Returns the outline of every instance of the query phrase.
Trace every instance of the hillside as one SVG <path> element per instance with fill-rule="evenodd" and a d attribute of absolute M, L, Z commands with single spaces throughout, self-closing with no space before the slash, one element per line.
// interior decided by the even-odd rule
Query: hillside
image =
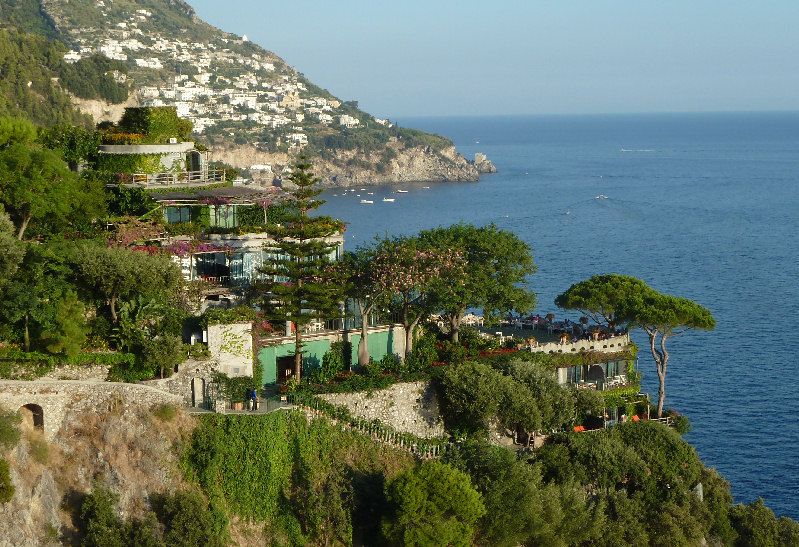
<path fill-rule="evenodd" d="M 243 38 L 217 29 L 198 19 L 192 7 L 180 0 L 69 1 L 65 0 L 0 0 L 0 26 L 37 35 L 28 39 L 51 39 L 48 60 L 50 86 L 67 90 L 77 108 L 98 122 L 118 120 L 120 108 L 112 105 L 176 106 L 180 116 L 193 121 L 196 138 L 213 149 L 216 159 L 242 169 L 257 168 L 257 178 L 271 180 L 300 152 L 313 157 L 316 170 L 328 184 L 343 185 L 410 181 L 476 181 L 480 172 L 490 172 L 493 166 L 465 161 L 447 138 L 400 127 L 388 120 L 378 119 L 359 109 L 356 101 L 343 102 L 310 81 L 275 54 Z"/>

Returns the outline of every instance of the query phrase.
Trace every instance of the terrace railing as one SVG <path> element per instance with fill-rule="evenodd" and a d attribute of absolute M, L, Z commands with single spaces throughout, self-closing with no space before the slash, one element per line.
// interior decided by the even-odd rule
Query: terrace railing
<path fill-rule="evenodd" d="M 196 171 L 164 172 L 152 174 L 150 173 L 135 173 L 131 175 L 131 181 L 133 185 L 148 186 L 196 186 L 225 183 L 225 171 L 221 168 L 209 168 L 204 170 Z"/>

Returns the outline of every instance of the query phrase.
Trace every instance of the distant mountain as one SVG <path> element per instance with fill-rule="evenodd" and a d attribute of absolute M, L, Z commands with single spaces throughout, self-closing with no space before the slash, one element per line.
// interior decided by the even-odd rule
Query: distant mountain
<path fill-rule="evenodd" d="M 239 36 L 221 31 L 199 19 L 190 5 L 180 0 L 0 0 L 0 26 L 8 33 L 28 32 L 48 40 L 47 65 L 53 94 L 67 90 L 73 103 L 97 122 L 118 120 L 125 105 L 175 105 L 180 116 L 193 121 L 196 138 L 211 147 L 216 159 L 245 170 L 245 174 L 267 181 L 278 175 L 301 152 L 314 158 L 315 170 L 327 183 L 340 185 L 415 180 L 477 180 L 478 169 L 456 152 L 450 139 L 404 128 L 359 110 L 356 101 L 343 102 L 311 82 L 275 54 Z"/>

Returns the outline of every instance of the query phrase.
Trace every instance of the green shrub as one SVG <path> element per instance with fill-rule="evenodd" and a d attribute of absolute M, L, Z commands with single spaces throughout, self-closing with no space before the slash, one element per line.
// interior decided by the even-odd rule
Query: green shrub
<path fill-rule="evenodd" d="M 175 405 L 166 403 L 159 405 L 153 409 L 152 414 L 156 417 L 162 421 L 166 422 L 170 422 L 176 417 L 177 413 L 177 409 Z"/>
<path fill-rule="evenodd" d="M 383 533 L 388 543 L 400 545 L 471 545 L 475 522 L 485 514 L 485 508 L 480 494 L 472 485 L 468 475 L 448 465 L 438 462 L 426 462 L 417 468 L 405 471 L 386 484 L 385 493 L 390 513 L 383 519 Z"/>
<path fill-rule="evenodd" d="M 19 427 L 22 420 L 21 415 L 17 412 L 0 410 L 0 448 L 10 449 L 16 446 L 20 438 L 21 433 Z"/>
<path fill-rule="evenodd" d="M 49 449 L 49 444 L 43 439 L 36 437 L 29 438 L 30 452 L 31 457 L 38 463 L 45 465 L 49 462 L 49 458 L 50 454 Z"/>
<path fill-rule="evenodd" d="M 467 357 L 467 349 L 459 343 L 454 343 L 445 340 L 442 344 L 441 350 L 438 353 L 438 360 L 449 363 L 462 360 Z"/>
<path fill-rule="evenodd" d="M 380 360 L 381 368 L 385 371 L 396 374 L 404 374 L 407 370 L 405 364 L 398 354 L 385 354 Z"/>
<path fill-rule="evenodd" d="M 371 359 L 364 367 L 367 376 L 371 378 L 377 378 L 383 373 L 383 369 L 381 361 L 376 361 Z"/>
<path fill-rule="evenodd" d="M 15 488 L 11 482 L 9 463 L 4 459 L 0 457 L 0 503 L 7 503 L 12 499 L 15 492 Z"/>

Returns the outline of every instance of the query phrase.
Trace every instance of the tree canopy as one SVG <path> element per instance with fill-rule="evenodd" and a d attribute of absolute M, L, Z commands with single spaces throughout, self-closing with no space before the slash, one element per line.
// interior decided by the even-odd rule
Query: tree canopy
<path fill-rule="evenodd" d="M 465 546 L 470 545 L 474 532 L 474 525 L 485 513 L 485 507 L 478 492 L 473 487 L 468 475 L 448 465 L 438 462 L 427 462 L 416 468 L 405 471 L 386 484 L 385 491 L 387 501 L 393 512 L 383 522 L 383 533 L 387 540 L 396 545 L 417 546 L 452 545 Z"/>
<path fill-rule="evenodd" d="M 423 231 L 418 236 L 419 240 L 432 248 L 453 250 L 466 261 L 463 279 L 439 278 L 439 285 L 434 292 L 436 296 L 436 306 L 444 312 L 450 323 L 450 334 L 453 342 L 457 342 L 461 319 L 469 308 L 481 308 L 488 322 L 514 311 L 525 314 L 535 307 L 535 295 L 530 289 L 527 277 L 535 271 L 530 247 L 511 232 L 499 229 L 493 224 L 481 227 L 461 223 L 456 225 Z"/>
<path fill-rule="evenodd" d="M 560 308 L 577 311 L 592 318 L 598 324 L 604 324 L 613 329 L 619 325 L 618 307 L 627 297 L 646 291 L 648 288 L 644 282 L 634 277 L 616 274 L 603 274 L 594 276 L 571 286 L 568 290 L 556 297 L 555 304 Z"/>
<path fill-rule="evenodd" d="M 103 299 L 109 307 L 110 318 L 115 325 L 118 321 L 117 304 L 120 299 L 129 299 L 139 294 L 154 293 L 169 293 L 175 291 L 180 285 L 182 278 L 179 266 L 167 256 L 159 255 L 150 256 L 143 252 L 135 252 L 127 249 L 86 244 L 76 248 L 74 263 L 74 268 L 84 286 L 97 296 Z"/>
<path fill-rule="evenodd" d="M 709 310 L 688 299 L 660 293 L 641 280 L 633 277 L 615 274 L 598 275 L 574 285 L 555 299 L 555 303 L 562 308 L 578 310 L 593 317 L 598 323 L 604 323 L 612 328 L 621 324 L 644 330 L 648 334 L 650 347 L 660 382 L 657 415 L 661 418 L 665 396 L 665 379 L 669 356 L 666 347 L 667 339 L 692 329 L 711 330 L 715 327 L 715 322 Z"/>

